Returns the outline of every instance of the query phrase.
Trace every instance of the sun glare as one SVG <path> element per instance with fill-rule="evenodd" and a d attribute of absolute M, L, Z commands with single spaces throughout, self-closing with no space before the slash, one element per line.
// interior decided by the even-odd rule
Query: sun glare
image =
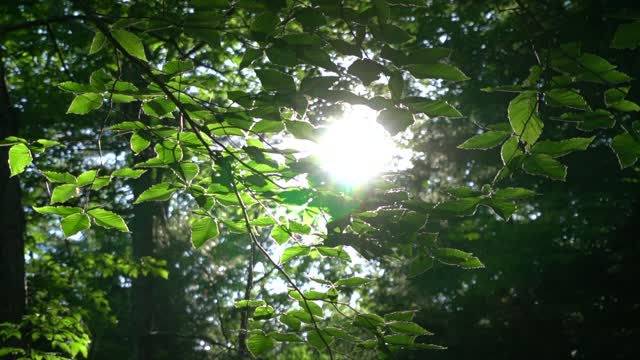
<path fill-rule="evenodd" d="M 361 105 L 356 105 L 350 107 L 339 119 L 335 119 L 326 132 L 320 142 L 318 153 L 323 169 L 328 172 L 335 181 L 346 185 L 355 186 L 363 183 L 388 169 L 394 156 L 397 151 L 391 138 L 382 126 L 376 122 L 376 112 L 368 107 Z"/>

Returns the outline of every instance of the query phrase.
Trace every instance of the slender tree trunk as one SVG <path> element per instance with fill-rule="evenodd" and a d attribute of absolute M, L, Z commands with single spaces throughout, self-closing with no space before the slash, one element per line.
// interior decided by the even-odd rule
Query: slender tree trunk
<path fill-rule="evenodd" d="M 152 360 L 153 338 L 150 334 L 153 329 L 153 310 L 155 306 L 153 294 L 154 290 L 153 284 L 154 280 L 151 276 L 144 276 L 140 275 L 133 282 L 132 319 L 134 342 L 134 360 Z M 134 218 L 131 224 L 133 247 L 133 256 L 137 261 L 146 256 L 153 256 L 154 250 L 154 205 L 151 201 L 134 206 Z M 136 198 L 145 190 L 152 185 L 152 171 L 148 171 L 133 184 L 133 193 Z"/>
<path fill-rule="evenodd" d="M 153 337 L 151 333 L 154 329 L 154 317 L 156 306 L 154 279 L 153 275 L 145 276 L 139 273 L 137 278 L 132 281 L 131 316 L 131 330 L 134 360 L 153 360 Z M 139 262 L 143 257 L 154 257 L 157 240 L 156 236 L 157 216 L 160 212 L 157 202 L 144 202 L 133 206 L 133 212 L 134 216 L 130 224 L 130 229 L 132 233 L 132 247 L 134 259 Z M 131 182 L 132 191 L 135 198 L 154 184 L 156 170 L 149 170 L 139 178 Z M 122 80 L 131 82 L 141 87 L 145 86 L 134 64 L 125 61 L 122 65 Z M 139 103 L 132 103 L 124 106 L 123 111 L 131 119 L 145 120 L 140 118 Z M 149 147 L 136 157 L 134 162 L 143 161 L 153 158 L 153 150 Z"/>
<path fill-rule="evenodd" d="M 20 321 L 25 310 L 25 284 L 24 279 L 25 275 L 24 256 L 24 217 L 21 200 L 21 191 L 18 177 L 10 178 L 10 171 L 8 163 L 8 147 L 0 147 L 0 283 L 2 287 L 0 299 L 0 322 L 11 322 L 16 323 Z M 12 110 L 7 84 L 5 78 L 5 67 L 3 54 L 0 49 L 0 139 L 17 134 L 18 128 L 18 120 Z"/>

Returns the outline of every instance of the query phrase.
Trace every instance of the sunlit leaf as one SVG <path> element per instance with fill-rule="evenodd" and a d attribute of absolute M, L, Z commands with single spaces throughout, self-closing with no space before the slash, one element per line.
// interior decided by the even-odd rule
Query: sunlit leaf
<path fill-rule="evenodd" d="M 128 228 L 122 217 L 117 214 L 107 210 L 100 208 L 96 208 L 86 211 L 94 220 L 96 224 L 106 228 L 113 228 L 123 232 L 129 232 Z"/>
<path fill-rule="evenodd" d="M 247 347 L 253 356 L 258 356 L 270 350 L 275 347 L 274 341 L 270 337 L 260 333 L 252 333 L 247 340 Z"/>
<path fill-rule="evenodd" d="M 24 172 L 25 168 L 30 165 L 33 160 L 31 152 L 26 144 L 19 143 L 12 146 L 9 150 L 9 156 L 10 176 L 14 176 Z"/>
<path fill-rule="evenodd" d="M 83 115 L 88 113 L 93 110 L 100 108 L 102 104 L 103 100 L 102 95 L 95 93 L 84 93 L 76 96 L 68 108 L 67 113 Z"/>
<path fill-rule="evenodd" d="M 172 194 L 179 189 L 172 187 L 170 183 L 160 183 L 152 186 L 140 194 L 138 198 L 133 203 L 136 204 L 147 201 L 165 201 L 170 199 Z"/>
<path fill-rule="evenodd" d="M 90 228 L 90 222 L 88 216 L 84 214 L 80 213 L 75 213 L 66 217 L 61 220 L 61 226 L 65 237 L 69 237 L 79 232 Z"/>
<path fill-rule="evenodd" d="M 194 220 L 191 225 L 191 241 L 195 248 L 200 248 L 205 242 L 218 236 L 219 232 L 218 226 L 215 220 L 209 217 L 205 217 Z"/>
<path fill-rule="evenodd" d="M 509 119 L 514 133 L 529 145 L 533 145 L 538 139 L 542 133 L 543 123 L 538 114 L 537 105 L 538 107 L 537 93 L 534 91 L 527 91 L 520 94 L 509 103 L 508 110 Z"/>
<path fill-rule="evenodd" d="M 64 184 L 58 186 L 53 189 L 50 203 L 52 204 L 65 202 L 70 199 L 79 195 L 78 187 L 74 184 Z"/>
<path fill-rule="evenodd" d="M 497 146 L 503 142 L 506 138 L 510 136 L 510 132 L 496 131 L 489 131 L 475 136 L 467 140 L 463 143 L 457 146 L 461 149 L 478 149 L 485 150 L 490 149 Z"/>
<path fill-rule="evenodd" d="M 539 175 L 551 178 L 551 179 L 564 181 L 567 173 L 567 167 L 553 158 L 552 156 L 545 154 L 535 154 L 528 156 L 526 156 L 522 164 L 523 171 L 533 175 Z"/>
<path fill-rule="evenodd" d="M 128 54 L 146 62 L 147 60 L 142 42 L 138 36 L 130 32 L 120 29 L 112 30 L 111 34 L 113 37 Z"/>

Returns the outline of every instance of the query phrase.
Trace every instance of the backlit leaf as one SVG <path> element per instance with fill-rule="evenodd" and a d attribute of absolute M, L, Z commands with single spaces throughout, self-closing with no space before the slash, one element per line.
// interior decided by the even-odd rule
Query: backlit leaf
<path fill-rule="evenodd" d="M 80 213 L 75 213 L 66 217 L 61 220 L 61 226 L 65 237 L 69 237 L 79 232 L 90 228 L 90 222 L 88 216 L 84 214 Z"/>
<path fill-rule="evenodd" d="M 537 93 L 534 91 L 527 91 L 520 94 L 509 103 L 508 110 L 509 120 L 515 134 L 521 138 L 523 142 L 532 145 L 537 141 L 541 134 L 543 126 L 543 123 L 538 114 L 537 105 Z"/>
<path fill-rule="evenodd" d="M 218 226 L 215 220 L 209 217 L 205 217 L 194 220 L 191 225 L 191 241 L 195 248 L 200 248 L 205 242 L 218 236 L 219 232 Z"/>
<path fill-rule="evenodd" d="M 467 140 L 463 143 L 457 146 L 460 149 L 477 149 L 486 150 L 497 146 L 508 137 L 509 137 L 510 133 L 501 131 L 488 131 L 482 134 L 477 135 Z"/>
<path fill-rule="evenodd" d="M 10 176 L 14 176 L 24 172 L 25 168 L 30 165 L 33 160 L 31 152 L 26 144 L 19 143 L 12 146 L 9 150 L 9 158 Z"/>
<path fill-rule="evenodd" d="M 94 220 L 96 224 L 106 228 L 113 228 L 123 232 L 129 232 L 128 228 L 122 217 L 117 214 L 107 210 L 100 208 L 96 208 L 86 211 Z"/>
<path fill-rule="evenodd" d="M 567 173 L 567 167 L 553 158 L 552 156 L 545 154 L 534 154 L 524 158 L 522 166 L 523 170 L 529 174 L 545 176 L 555 180 L 559 180 L 564 181 Z"/>
<path fill-rule="evenodd" d="M 84 93 L 76 96 L 68 108 L 67 113 L 82 115 L 86 114 L 93 110 L 100 108 L 102 104 L 103 100 L 102 95 L 95 93 Z"/>
<path fill-rule="evenodd" d="M 130 55 L 146 62 L 147 60 L 142 42 L 138 36 L 130 32 L 120 29 L 112 30 L 111 34 L 116 41 L 122 46 L 126 52 Z"/>
<path fill-rule="evenodd" d="M 178 190 L 178 188 L 173 188 L 170 183 L 160 183 L 152 186 L 140 194 L 138 198 L 133 202 L 136 204 L 147 201 L 164 201 L 169 200 L 174 192 Z"/>

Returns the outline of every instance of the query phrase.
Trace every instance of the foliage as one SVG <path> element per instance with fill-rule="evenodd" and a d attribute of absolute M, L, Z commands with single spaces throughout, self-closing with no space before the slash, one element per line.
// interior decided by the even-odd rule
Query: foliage
<path fill-rule="evenodd" d="M 407 22 L 429 12 L 429 6 L 415 1 L 242 1 L 169 2 L 154 12 L 141 4 L 64 3 L 62 16 L 43 21 L 50 31 L 50 21 L 82 29 L 64 43 L 65 59 L 54 37 L 57 61 L 73 78 L 46 75 L 47 91 L 53 91 L 52 81 L 70 98 L 66 115 L 43 136 L 6 137 L 11 176 L 22 174 L 32 187 L 52 187 L 49 194 L 33 194 L 33 212 L 59 217 L 61 232 L 48 228 L 67 245 L 75 238 L 104 240 L 134 230 L 131 212 L 153 203 L 165 216 L 172 212 L 174 224 L 165 218 L 166 240 L 190 230 L 190 269 L 202 268 L 208 278 L 198 290 L 209 286 L 214 294 L 220 291 L 215 283 L 230 275 L 223 312 L 220 299 L 215 299 L 221 330 L 192 336 L 217 347 L 229 356 L 267 356 L 281 344 L 300 344 L 332 359 L 354 352 L 388 358 L 402 350 L 443 349 L 423 339 L 432 333 L 416 322 L 410 307 L 383 314 L 352 305 L 352 293 L 374 279 L 361 276 L 348 248 L 380 267 L 400 263 L 405 272 L 416 277 L 441 264 L 464 269 L 484 268 L 483 260 L 466 250 L 440 241 L 441 223 L 457 223 L 487 207 L 504 221 L 513 217 L 522 202 L 539 194 L 523 182 L 505 184 L 526 174 L 564 181 L 569 169 L 560 158 L 597 144 L 609 144 L 623 169 L 634 165 L 640 155 L 639 122 L 628 115 L 640 109 L 629 97 L 631 78 L 610 61 L 571 42 L 535 49 L 536 61 L 519 81 L 485 87 L 488 93 L 516 93 L 503 108 L 506 117 L 499 122 L 477 123 L 479 129 L 458 148 L 490 150 L 501 160 L 491 179 L 449 188 L 447 197 L 431 197 L 410 190 L 402 176 L 382 176 L 361 189 L 344 189 L 320 169 L 317 158 L 283 146 L 282 138 L 317 141 L 339 106 L 366 105 L 378 112 L 377 122 L 396 138 L 431 121 L 437 123 L 464 116 L 454 105 L 463 101 L 429 94 L 423 89 L 431 83 L 454 90 L 475 76 L 457 68 L 451 50 L 423 38 L 424 27 Z M 20 325 L 3 325 L 3 339 L 31 337 L 27 347 L 4 348 L 6 352 L 39 359 L 45 351 L 59 357 L 88 356 L 90 314 L 70 315 L 67 308 L 50 306 L 54 299 L 45 292 Z M 102 264 L 87 264 L 68 254 L 68 268 L 55 268 L 52 274 L 66 277 L 69 288 L 85 280 L 78 269 L 98 271 L 121 281 L 148 274 L 167 279 L 164 261 L 145 258 L 127 265 L 112 259 Z M 22 38 L 40 23 L 8 25 L 6 47 L 11 54 L 33 40 Z M 610 43 L 614 49 L 637 47 L 637 23 L 621 24 Z M 54 127 L 85 119 L 92 139 L 66 139 Z M 267 279 L 272 273 L 285 283 L 279 294 L 255 288 L 258 263 Z M 67 153 L 77 157 L 87 142 L 97 144 L 92 161 L 62 163 Z M 103 304 L 104 293 L 85 285 L 75 306 L 83 310 L 87 298 Z M 553 119 L 593 136 L 575 136 L 548 123 Z M 200 309 L 214 306 L 208 295 L 201 294 L 188 305 Z M 240 327 L 230 336 L 223 322 L 236 321 Z M 537 25 L 536 15 L 519 3 L 520 9 Z M 88 65 L 78 69 L 67 64 L 88 58 Z M 47 250 L 41 259 L 30 259 L 33 266 L 48 262 Z M 44 11 L 33 7 L 29 16 L 39 20 Z M 309 269 L 320 269 L 319 276 L 305 277 Z M 216 264 L 228 271 L 210 275 Z M 8 81 L 15 80 L 20 71 L 14 70 Z"/>

